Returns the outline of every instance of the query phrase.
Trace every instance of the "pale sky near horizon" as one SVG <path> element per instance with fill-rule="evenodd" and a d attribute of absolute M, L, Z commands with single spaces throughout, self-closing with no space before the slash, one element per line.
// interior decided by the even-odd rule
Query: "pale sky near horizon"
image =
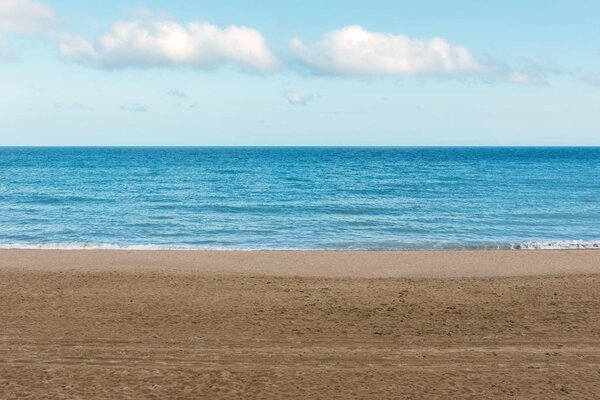
<path fill-rule="evenodd" d="M 600 145 L 600 1 L 431 1 L 308 1 L 300 2 L 223 0 L 218 2 L 106 0 L 97 3 L 68 0 L 0 0 L 0 145 L 488 145 Z"/>

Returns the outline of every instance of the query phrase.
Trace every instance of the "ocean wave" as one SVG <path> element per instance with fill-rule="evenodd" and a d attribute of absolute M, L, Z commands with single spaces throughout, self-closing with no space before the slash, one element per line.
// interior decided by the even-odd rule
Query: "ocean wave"
<path fill-rule="evenodd" d="M 113 244 L 91 243 L 9 243 L 5 244 L 0 244 L 0 249 L 25 249 L 54 250 L 198 250 L 198 248 L 182 246 L 163 246 L 150 244 L 138 245 L 125 245 Z"/>
<path fill-rule="evenodd" d="M 512 249 L 519 250 L 535 250 L 558 249 L 600 249 L 600 240 L 591 241 L 575 240 L 561 240 L 553 241 L 532 241 L 515 244 L 512 245 Z"/>
<path fill-rule="evenodd" d="M 319 251 L 326 250 L 340 251 L 347 250 L 367 251 L 371 250 L 404 251 L 483 250 L 542 250 L 565 249 L 600 249 L 600 240 L 591 241 L 575 240 L 531 241 L 519 243 L 497 243 L 491 242 L 476 244 L 439 243 L 402 244 L 386 242 L 343 242 L 327 243 L 319 246 L 295 247 L 263 247 L 259 246 L 247 247 L 216 246 L 212 245 L 199 246 L 140 244 L 132 244 L 84 243 L 80 242 L 66 243 L 0 243 L 0 249 L 53 250 L 164 250 L 191 251 L 272 251 L 283 250 L 287 251 L 294 250 Z"/>

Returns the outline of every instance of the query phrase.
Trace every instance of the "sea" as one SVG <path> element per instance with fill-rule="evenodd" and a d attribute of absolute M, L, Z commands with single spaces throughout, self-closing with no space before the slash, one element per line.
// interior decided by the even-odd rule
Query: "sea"
<path fill-rule="evenodd" d="M 254 250 L 303 249 L 354 250 L 535 249 L 600 248 L 600 147 L 0 147 L 0 248 L 95 249 L 175 249 Z"/>

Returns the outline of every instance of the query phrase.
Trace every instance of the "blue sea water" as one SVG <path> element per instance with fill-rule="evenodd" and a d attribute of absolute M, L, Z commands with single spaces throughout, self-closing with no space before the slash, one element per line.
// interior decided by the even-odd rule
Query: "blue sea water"
<path fill-rule="evenodd" d="M 44 248 L 321 249 L 415 249 L 600 247 L 600 148 L 184 148 L 0 148 L 0 248 Z"/>

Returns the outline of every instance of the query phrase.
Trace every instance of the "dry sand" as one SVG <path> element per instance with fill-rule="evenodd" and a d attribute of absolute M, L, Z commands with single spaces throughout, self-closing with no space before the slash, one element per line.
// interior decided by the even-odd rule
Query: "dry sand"
<path fill-rule="evenodd" d="M 600 251 L 362 252 L 198 252 L 1 250 L 0 255 L 0 399 L 63 399 L 330 398 L 419 399 L 553 398 L 600 399 Z"/>

